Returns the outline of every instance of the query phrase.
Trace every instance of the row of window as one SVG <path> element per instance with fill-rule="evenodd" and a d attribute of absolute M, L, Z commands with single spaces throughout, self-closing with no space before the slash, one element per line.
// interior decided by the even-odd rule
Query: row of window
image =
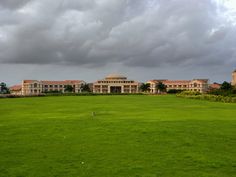
<path fill-rule="evenodd" d="M 108 85 L 95 85 L 94 88 L 100 88 L 100 87 L 104 88 L 108 88 Z M 124 88 L 130 88 L 130 85 L 124 85 Z M 131 88 L 137 88 L 137 86 L 135 85 L 131 85 Z"/>
<path fill-rule="evenodd" d="M 63 88 L 67 85 L 43 85 L 35 83 L 36 84 L 32 84 L 31 83 L 30 88 L 39 88 L 37 87 L 41 88 L 39 87 L 50 88 Z M 77 85 L 72 85 L 74 87 Z"/>
<path fill-rule="evenodd" d="M 174 87 L 184 88 L 191 87 L 200 87 L 203 85 L 199 84 L 194 83 L 196 84 L 184 85 L 168 85 L 166 86 L 171 88 Z"/>
<path fill-rule="evenodd" d="M 134 81 L 98 81 L 98 83 L 134 83 Z"/>
<path fill-rule="evenodd" d="M 187 85 L 167 85 L 167 87 L 171 87 L 169 88 L 176 87 L 183 88 L 187 88 Z"/>
<path fill-rule="evenodd" d="M 57 91 L 62 92 L 65 90 L 63 89 L 46 89 L 42 90 L 38 89 L 30 89 L 30 92 L 33 93 L 38 93 L 52 91 Z M 78 89 L 78 91 L 79 91 L 79 90 Z"/>
<path fill-rule="evenodd" d="M 108 90 L 106 89 L 101 89 L 103 90 L 97 89 L 93 91 L 96 93 L 100 93 L 102 90 L 102 93 L 108 93 Z M 129 90 L 124 90 L 123 93 L 135 93 L 138 91 L 136 89 L 133 89 Z"/>

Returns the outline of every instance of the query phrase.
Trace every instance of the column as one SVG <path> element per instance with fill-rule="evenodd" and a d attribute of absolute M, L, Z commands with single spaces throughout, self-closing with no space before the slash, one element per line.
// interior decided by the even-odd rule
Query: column
<path fill-rule="evenodd" d="M 121 89 L 121 93 L 124 93 L 124 86 L 122 84 Z"/>

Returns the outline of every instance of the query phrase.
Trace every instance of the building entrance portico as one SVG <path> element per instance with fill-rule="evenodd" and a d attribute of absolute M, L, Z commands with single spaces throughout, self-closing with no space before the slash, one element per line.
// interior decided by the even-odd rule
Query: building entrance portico
<path fill-rule="evenodd" d="M 93 83 L 93 92 L 96 93 L 138 93 L 139 91 L 139 83 L 132 80 L 126 80 L 128 79 L 124 76 L 116 74 L 110 74 L 112 75 L 108 75 L 105 79 L 101 80 L 96 81 L 98 82 Z"/>
<path fill-rule="evenodd" d="M 121 86 L 110 86 L 110 93 L 122 93 L 122 91 Z"/>

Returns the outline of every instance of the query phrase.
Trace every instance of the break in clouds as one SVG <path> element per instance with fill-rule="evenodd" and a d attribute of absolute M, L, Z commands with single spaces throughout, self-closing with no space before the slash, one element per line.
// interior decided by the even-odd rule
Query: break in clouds
<path fill-rule="evenodd" d="M 5 64 L 46 64 L 83 66 L 86 67 L 98 67 L 113 63 L 118 63 L 130 67 L 159 67 L 163 65 L 176 66 L 176 65 L 189 66 L 206 66 L 235 65 L 236 51 L 236 28 L 234 19 L 229 18 L 226 8 L 215 1 L 211 0 L 16 0 L 0 0 L 0 63 Z"/>

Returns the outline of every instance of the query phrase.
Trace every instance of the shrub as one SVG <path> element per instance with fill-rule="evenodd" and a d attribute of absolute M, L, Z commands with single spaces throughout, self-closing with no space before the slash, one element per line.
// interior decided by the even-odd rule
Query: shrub
<path fill-rule="evenodd" d="M 182 91 L 182 92 L 178 94 L 181 96 L 188 96 L 201 95 L 201 93 L 196 91 Z"/>
<path fill-rule="evenodd" d="M 183 92 L 183 90 L 173 89 L 171 89 L 166 92 L 169 94 L 177 94 Z"/>
<path fill-rule="evenodd" d="M 185 95 L 182 91 L 182 93 L 176 95 L 179 97 L 187 98 L 196 99 L 205 100 L 214 101 L 228 103 L 236 103 L 236 97 L 225 96 L 219 95 L 203 94 L 194 94 L 196 95 L 192 94 L 194 93 L 190 94 L 187 92 L 187 95 L 185 92 Z"/>

